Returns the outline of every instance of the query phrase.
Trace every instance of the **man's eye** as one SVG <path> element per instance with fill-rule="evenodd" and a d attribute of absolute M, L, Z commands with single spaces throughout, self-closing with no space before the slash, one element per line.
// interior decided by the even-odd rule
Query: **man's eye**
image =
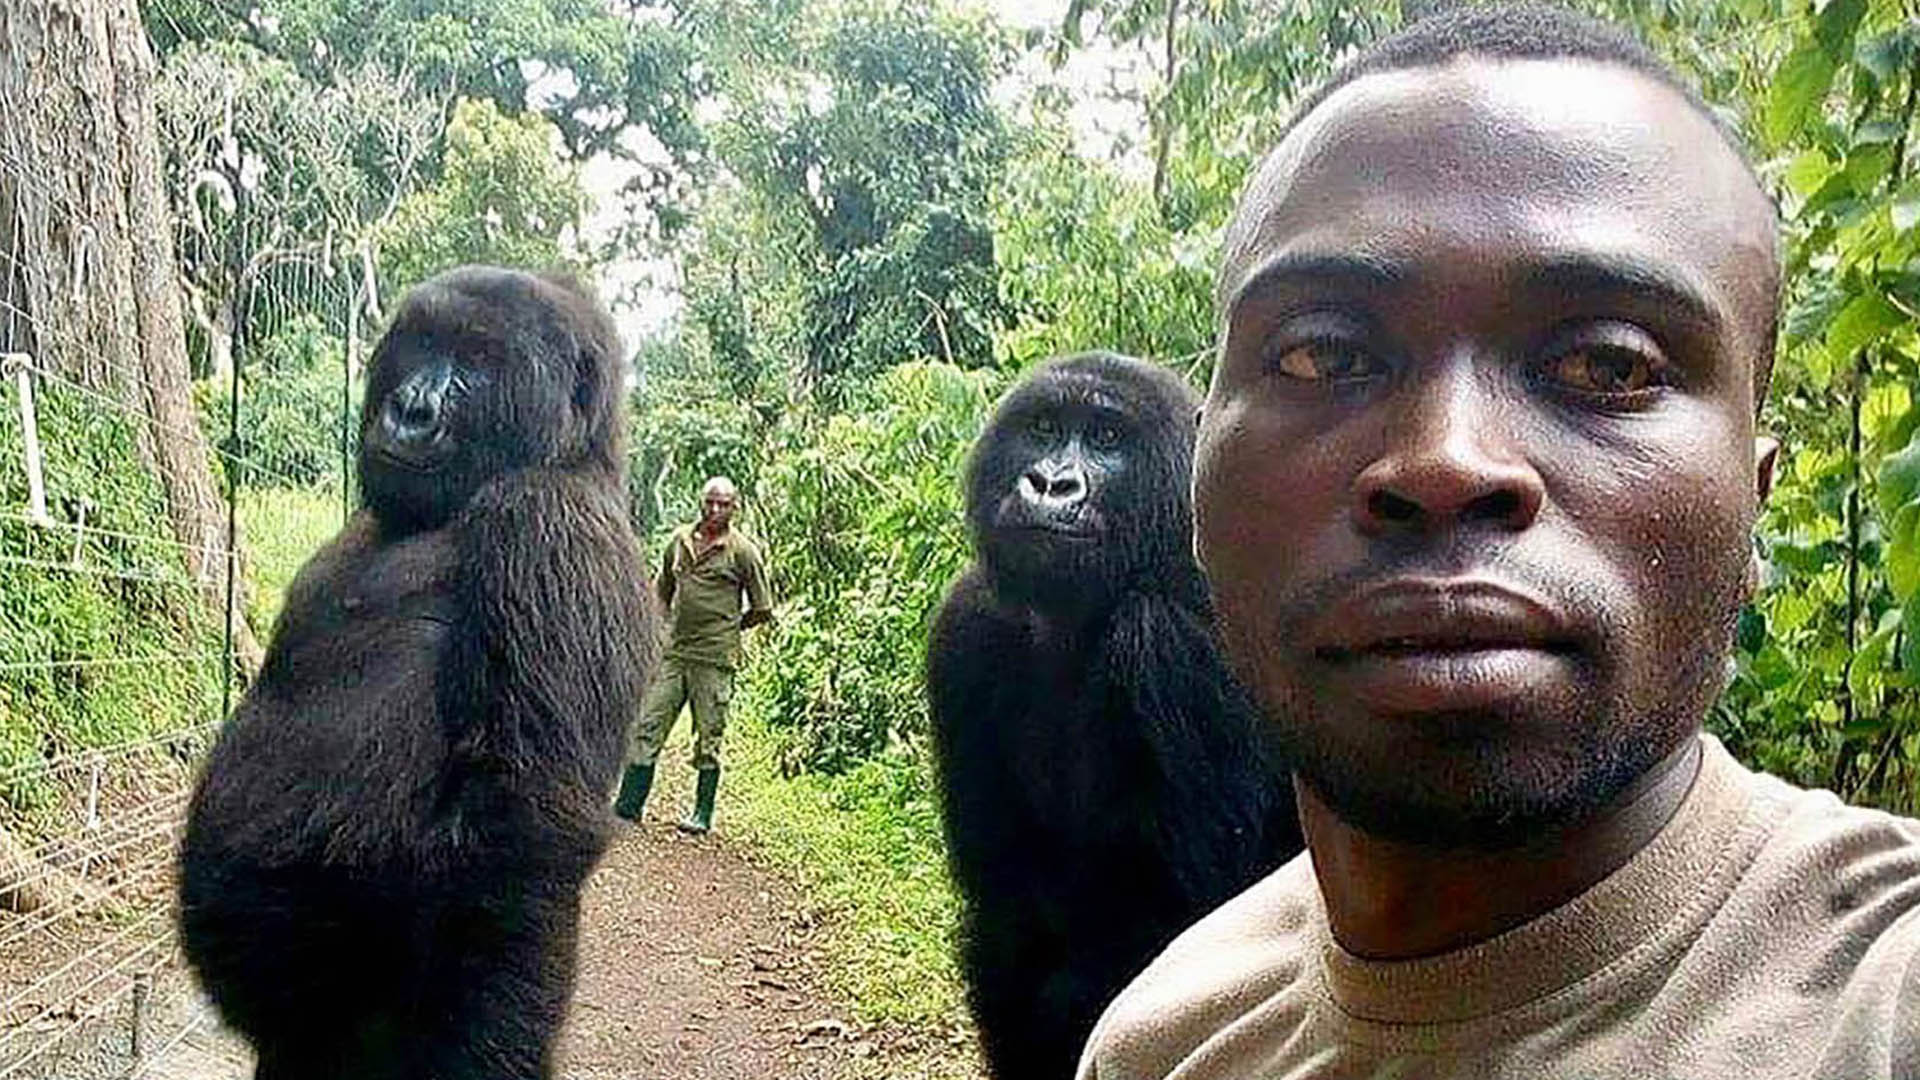
<path fill-rule="evenodd" d="M 1283 375 L 1296 380 L 1319 382 L 1351 382 L 1374 377 L 1384 372 L 1384 364 L 1357 347 L 1334 341 L 1311 341 L 1288 347 L 1278 352 L 1272 367 Z"/>
<path fill-rule="evenodd" d="M 1583 393 L 1599 395 L 1629 395 L 1667 384 L 1665 360 L 1633 349 L 1607 345 L 1589 345 L 1564 352 L 1548 361 L 1545 375 L 1555 383 Z"/>

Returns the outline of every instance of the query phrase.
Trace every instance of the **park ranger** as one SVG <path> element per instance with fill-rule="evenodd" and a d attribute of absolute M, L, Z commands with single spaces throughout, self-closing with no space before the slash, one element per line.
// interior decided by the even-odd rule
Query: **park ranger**
<path fill-rule="evenodd" d="M 695 735 L 693 761 L 697 774 L 695 807 L 679 827 L 692 834 L 710 831 L 719 774 L 719 757 L 732 681 L 740 650 L 741 631 L 771 621 L 773 613 L 762 555 L 753 540 L 730 524 L 738 503 L 738 491 L 730 479 L 717 475 L 703 485 L 701 520 L 676 530 L 668 542 L 655 586 L 667 614 L 669 637 L 662 664 L 647 692 L 629 740 L 628 763 L 614 807 L 617 815 L 638 822 L 651 786 L 657 757 L 683 705 L 690 705 Z"/>

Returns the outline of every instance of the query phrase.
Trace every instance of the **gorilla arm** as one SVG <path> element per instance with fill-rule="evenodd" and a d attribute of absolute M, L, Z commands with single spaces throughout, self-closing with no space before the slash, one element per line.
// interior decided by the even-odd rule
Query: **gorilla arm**
<path fill-rule="evenodd" d="M 1140 721 L 1137 731 L 1147 740 L 1153 760 L 1180 764 L 1160 774 L 1166 806 L 1207 806 L 1213 813 L 1204 820 L 1157 818 L 1151 822 L 1168 871 L 1190 904 L 1205 911 L 1229 898 L 1245 883 L 1297 851 L 1301 844 L 1288 784 L 1266 767 L 1247 768 L 1246 762 L 1264 761 L 1257 731 L 1258 715 L 1222 663 L 1205 603 L 1192 597 L 1184 604 L 1156 594 L 1130 594 L 1113 612 L 1105 646 L 1104 671 L 1128 674 L 1123 689 Z"/>
<path fill-rule="evenodd" d="M 1029 644 L 1020 625 L 997 605 L 991 589 L 976 568 L 957 580 L 943 604 L 928 637 L 927 682 L 936 755 L 947 805 L 943 818 L 950 861 L 962 891 L 971 899 L 996 888 L 1003 890 L 1018 880 L 985 881 L 989 867 L 1003 867 L 1019 811 L 1007 806 L 1009 756 L 1018 741 L 1005 738 L 1001 727 L 1025 720 L 1020 688 Z M 989 764 L 1000 772 L 982 776 L 982 764 Z"/>
<path fill-rule="evenodd" d="M 443 718 L 451 725 L 454 754 L 517 789 L 568 792 L 567 799 L 544 798 L 538 813 L 574 813 L 601 806 L 618 770 L 622 741 L 659 648 L 639 551 L 616 498 L 578 473 L 529 468 L 500 477 L 481 490 L 453 524 L 457 537 L 456 624 L 443 686 Z M 599 822 L 568 821 L 565 826 L 598 833 Z"/>

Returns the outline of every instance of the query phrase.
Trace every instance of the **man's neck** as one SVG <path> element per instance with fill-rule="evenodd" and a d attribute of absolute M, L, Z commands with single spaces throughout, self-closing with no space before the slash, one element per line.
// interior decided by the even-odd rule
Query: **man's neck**
<path fill-rule="evenodd" d="M 1700 765 L 1700 740 L 1691 737 L 1598 815 L 1517 849 L 1494 851 L 1427 848 L 1381 839 L 1345 823 L 1304 783 L 1296 784 L 1301 819 L 1334 936 L 1346 951 L 1368 959 L 1389 960 L 1435 955 L 1477 943 L 1533 919 L 1569 901 L 1621 866 L 1655 837 L 1685 799 Z"/>
<path fill-rule="evenodd" d="M 716 523 L 703 520 L 696 524 L 695 533 L 701 538 L 709 541 L 716 540 L 726 535 L 729 530 L 729 524 L 722 522 Z"/>

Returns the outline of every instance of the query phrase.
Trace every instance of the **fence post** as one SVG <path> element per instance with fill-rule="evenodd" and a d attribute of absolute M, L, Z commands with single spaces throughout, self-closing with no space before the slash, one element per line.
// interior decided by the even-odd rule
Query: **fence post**
<path fill-rule="evenodd" d="M 140 972 L 135 975 L 132 990 L 131 1056 L 132 1062 L 129 1076 L 137 1077 L 142 1073 L 148 1049 L 146 1031 L 151 1000 L 151 990 L 152 976 L 150 972 Z"/>
<path fill-rule="evenodd" d="M 47 510 L 41 447 L 39 442 L 30 355 L 23 353 L 0 353 L 0 372 L 11 372 L 15 381 L 22 425 L 29 493 L 28 514 L 35 524 L 48 525 L 52 523 Z"/>
<path fill-rule="evenodd" d="M 239 475 L 245 465 L 238 431 L 241 385 L 240 371 L 243 358 L 243 343 L 249 317 L 250 292 L 243 288 L 235 303 L 237 314 L 231 349 L 226 469 L 227 526 L 226 530 L 223 668 L 221 719 L 231 716 L 235 663 L 234 655 L 237 561 L 237 504 Z"/>

